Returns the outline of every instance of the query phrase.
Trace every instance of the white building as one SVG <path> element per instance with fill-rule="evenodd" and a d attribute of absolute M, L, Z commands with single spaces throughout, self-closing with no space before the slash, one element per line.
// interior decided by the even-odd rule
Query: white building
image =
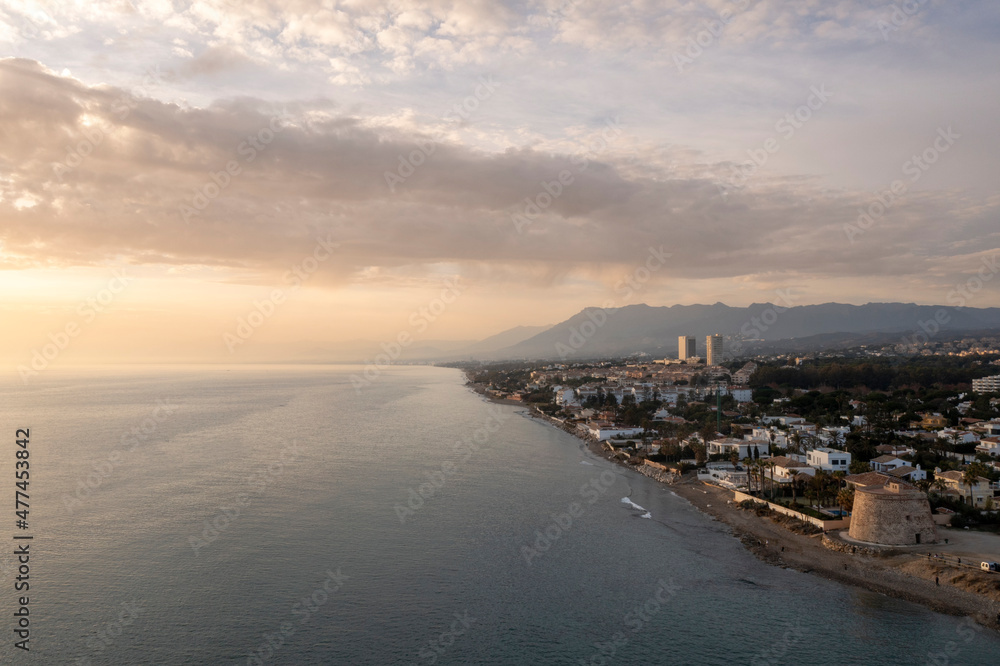
<path fill-rule="evenodd" d="M 575 390 L 571 388 L 557 387 L 555 389 L 555 403 L 561 406 L 565 406 L 578 404 L 575 394 Z"/>
<path fill-rule="evenodd" d="M 604 441 L 611 438 L 634 437 L 641 435 L 644 431 L 641 427 L 632 428 L 605 423 L 592 423 L 580 424 L 588 433 L 599 441 Z"/>
<path fill-rule="evenodd" d="M 909 463 L 892 455 L 882 455 L 870 461 L 872 469 L 877 472 L 881 472 L 886 473 L 900 467 L 908 466 Z"/>
<path fill-rule="evenodd" d="M 891 475 L 912 482 L 927 480 L 927 474 L 925 470 L 922 470 L 919 464 L 914 467 L 907 465 L 895 468 L 888 472 Z"/>
<path fill-rule="evenodd" d="M 807 463 L 813 467 L 831 472 L 838 471 L 848 472 L 851 460 L 851 454 L 845 451 L 824 447 L 820 447 L 807 452 Z"/>
<path fill-rule="evenodd" d="M 757 364 L 752 362 L 747 362 L 742 368 L 732 375 L 733 381 L 741 385 L 747 384 L 753 374 L 757 369 Z"/>
<path fill-rule="evenodd" d="M 676 407 L 678 401 L 679 395 L 678 391 L 674 390 L 661 390 L 659 394 L 661 400 L 668 404 L 669 406 Z"/>
<path fill-rule="evenodd" d="M 733 450 L 737 451 L 739 459 L 750 458 L 754 458 L 754 451 L 756 448 L 759 457 L 765 457 L 769 455 L 769 445 L 767 441 L 755 440 L 741 440 L 726 438 L 711 441 L 707 444 L 706 448 L 708 455 L 716 455 L 721 454 L 730 455 Z"/>
<path fill-rule="evenodd" d="M 978 453 L 983 453 L 992 457 L 1000 457 L 1000 437 L 988 437 L 980 440 L 979 444 L 976 446 L 975 451 Z"/>
<path fill-rule="evenodd" d="M 769 459 L 775 464 L 774 471 L 774 480 L 780 483 L 790 483 L 797 474 L 805 474 L 811 476 L 815 475 L 816 469 L 803 462 L 799 461 L 792 457 L 784 456 L 780 456 Z"/>
<path fill-rule="evenodd" d="M 788 439 L 784 432 L 764 427 L 754 427 L 750 436 L 744 438 L 755 440 L 770 441 L 775 445 L 784 448 L 788 447 Z"/>
<path fill-rule="evenodd" d="M 706 336 L 706 345 L 707 349 L 706 358 L 706 365 L 711 366 L 717 365 L 721 363 L 723 356 L 723 336 L 718 334 Z"/>
<path fill-rule="evenodd" d="M 752 401 L 752 389 L 745 386 L 730 386 L 728 389 L 729 394 L 732 395 L 737 403 L 747 403 Z"/>
<path fill-rule="evenodd" d="M 960 443 L 970 443 L 978 440 L 978 436 L 974 433 L 964 430 L 960 430 L 953 428 L 945 428 L 939 432 L 939 436 L 943 439 L 949 442 L 956 441 Z"/>
<path fill-rule="evenodd" d="M 777 423 L 781 425 L 788 426 L 805 423 L 805 419 L 802 417 L 794 415 L 784 415 L 780 416 L 765 416 L 761 418 L 762 423 L 766 424 Z"/>
<path fill-rule="evenodd" d="M 696 342 L 694 337 L 690 336 L 679 336 L 678 343 L 678 360 L 686 360 L 691 359 L 696 356 Z"/>
<path fill-rule="evenodd" d="M 706 464 L 706 470 L 698 472 L 698 479 L 733 489 L 746 488 L 748 483 L 748 473 L 743 467 L 735 468 L 729 463 L 710 462 Z"/>
<path fill-rule="evenodd" d="M 826 443 L 833 443 L 834 445 L 842 443 L 846 440 L 846 436 L 850 433 L 850 428 L 845 426 L 843 427 L 828 426 L 823 428 L 817 433 L 817 437 Z"/>
<path fill-rule="evenodd" d="M 977 393 L 991 393 L 1000 392 L 1000 375 L 995 375 L 972 380 L 972 390 Z"/>

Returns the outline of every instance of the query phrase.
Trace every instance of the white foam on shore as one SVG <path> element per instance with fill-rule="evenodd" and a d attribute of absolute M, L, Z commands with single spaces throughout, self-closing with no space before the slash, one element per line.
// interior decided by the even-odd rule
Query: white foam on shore
<path fill-rule="evenodd" d="M 580 464 L 584 465 L 588 465 L 593 466 L 593 463 L 592 463 L 588 461 L 580 461 Z"/>
<path fill-rule="evenodd" d="M 645 514 L 640 516 L 640 518 L 649 519 L 651 519 L 652 518 L 651 513 L 647 511 Z"/>
<path fill-rule="evenodd" d="M 627 497 L 623 497 L 621 500 L 622 503 L 630 505 L 633 508 L 640 511 L 646 511 L 646 509 L 633 502 Z"/>

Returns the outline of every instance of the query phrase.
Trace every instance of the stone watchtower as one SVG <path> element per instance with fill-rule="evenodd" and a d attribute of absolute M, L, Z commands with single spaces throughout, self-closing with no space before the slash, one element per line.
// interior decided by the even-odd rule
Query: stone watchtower
<path fill-rule="evenodd" d="M 919 490 L 902 482 L 893 480 L 882 486 L 858 486 L 856 491 L 849 533 L 851 538 L 866 542 L 891 545 L 912 545 L 938 542 L 938 538 L 929 503 L 925 494 Z"/>

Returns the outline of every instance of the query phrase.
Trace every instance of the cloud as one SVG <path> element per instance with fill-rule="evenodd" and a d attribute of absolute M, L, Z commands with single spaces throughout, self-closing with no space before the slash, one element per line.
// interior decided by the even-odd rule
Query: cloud
<path fill-rule="evenodd" d="M 180 66 L 176 73 L 182 77 L 200 77 L 205 76 L 212 77 L 222 75 L 230 75 L 252 65 L 252 61 L 243 55 L 227 47 L 211 47 L 206 49 Z"/>
<path fill-rule="evenodd" d="M 852 244 L 843 230 L 873 198 L 868 192 L 830 191 L 811 179 L 759 176 L 744 190 L 721 198 L 716 182 L 728 169 L 683 146 L 668 148 L 636 138 L 607 119 L 582 128 L 558 150 L 519 147 L 487 152 L 414 129 L 418 124 L 345 112 L 329 99 L 280 105 L 250 97 L 219 100 L 203 108 L 164 102 L 110 86 L 90 86 L 50 71 L 36 61 L 0 60 L 0 243 L 9 266 L 65 266 L 120 262 L 227 267 L 280 275 L 326 237 L 339 245 L 316 282 L 344 283 L 374 272 L 416 275 L 446 263 L 480 279 L 550 281 L 572 274 L 597 274 L 642 260 L 650 247 L 664 246 L 674 256 L 658 278 L 708 279 L 782 274 L 815 280 L 863 275 L 886 279 L 937 273 L 945 283 L 963 270 L 953 258 L 969 254 L 969 236 L 995 227 L 999 200 L 943 191 L 910 193 Z M 390 191 L 385 174 L 400 173 L 401 160 L 421 163 Z"/>

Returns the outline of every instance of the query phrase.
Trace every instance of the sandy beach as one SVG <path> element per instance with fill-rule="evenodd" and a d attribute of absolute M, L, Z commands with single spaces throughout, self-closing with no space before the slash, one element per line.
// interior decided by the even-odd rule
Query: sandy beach
<path fill-rule="evenodd" d="M 1000 632 L 1000 575 L 981 572 L 970 568 L 959 568 L 933 558 L 935 554 L 966 556 L 973 560 L 972 552 L 983 552 L 983 544 L 996 554 L 1000 554 L 1000 535 L 959 531 L 941 527 L 941 538 L 949 537 L 949 543 L 897 549 L 876 556 L 842 553 L 822 545 L 822 534 L 806 535 L 796 533 L 767 517 L 759 517 L 751 511 L 740 510 L 732 501 L 734 493 L 723 488 L 698 481 L 693 473 L 670 485 L 672 490 L 705 514 L 727 525 L 748 550 L 767 564 L 790 568 L 875 592 L 921 604 L 941 613 L 970 617 L 983 626 Z M 598 442 L 588 438 L 580 438 L 593 453 L 634 470 L 631 466 L 614 457 Z M 520 402 L 493 398 L 484 389 L 470 382 L 470 387 L 494 402 L 530 407 Z M 574 435 L 573 431 L 532 410 L 533 415 Z"/>
<path fill-rule="evenodd" d="M 691 502 L 696 508 L 731 527 L 735 536 L 761 560 L 773 565 L 789 567 L 840 582 L 924 605 L 942 613 L 971 617 L 984 626 L 1000 631 L 1000 576 L 956 567 L 927 558 L 926 553 L 950 552 L 962 547 L 958 544 L 925 546 L 919 551 L 876 557 L 858 554 L 853 555 L 830 550 L 821 544 L 821 535 L 804 536 L 793 532 L 765 517 L 758 517 L 752 512 L 738 509 L 735 504 L 727 504 L 732 498 L 732 492 L 690 478 L 670 486 L 674 492 Z M 949 530 L 942 530 L 942 534 L 955 534 Z"/>

